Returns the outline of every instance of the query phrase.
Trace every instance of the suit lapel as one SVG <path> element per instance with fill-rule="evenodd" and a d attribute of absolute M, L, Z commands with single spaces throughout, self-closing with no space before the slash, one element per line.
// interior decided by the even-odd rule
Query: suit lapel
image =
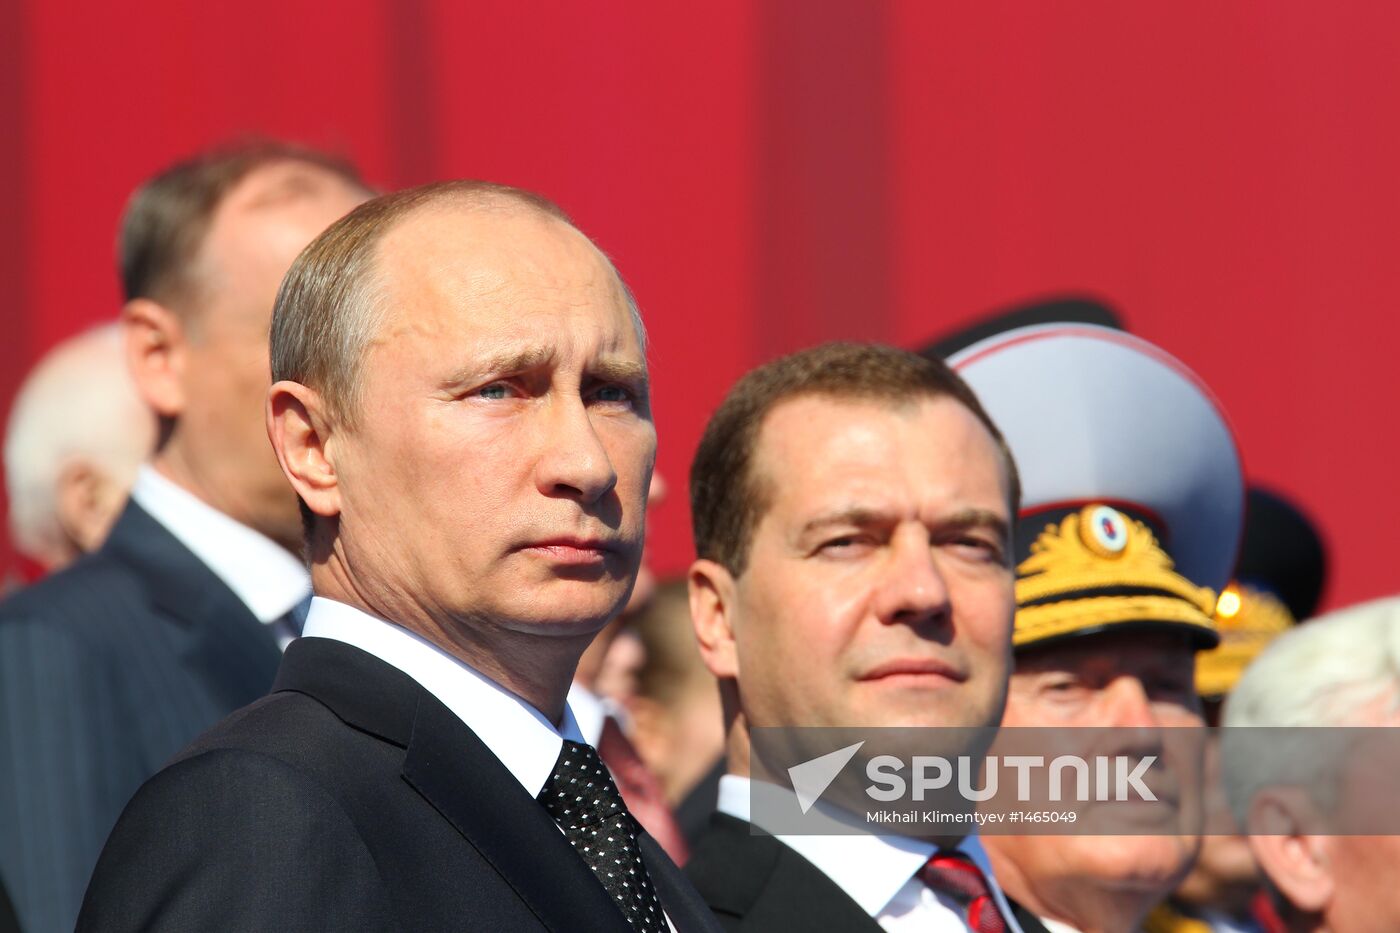
<path fill-rule="evenodd" d="M 134 569 L 147 584 L 152 605 L 184 630 L 180 652 L 221 707 L 234 710 L 264 695 L 273 681 L 281 656 L 272 630 L 257 620 L 237 596 L 201 561 L 134 501 L 129 501 L 103 548 L 108 555 Z"/>
<path fill-rule="evenodd" d="M 582 929 L 630 933 L 630 927 L 608 894 L 569 845 L 555 823 L 477 736 L 439 701 L 408 676 L 359 649 L 329 639 L 303 638 L 289 646 L 275 689 L 302 691 L 325 704 L 347 723 L 405 748 L 402 777 L 487 860 L 546 928 L 562 932 Z"/>
<path fill-rule="evenodd" d="M 700 839 L 686 870 L 714 911 L 737 918 L 740 930 L 757 932 L 778 929 L 799 929 L 816 933 L 848 933 L 852 931 L 880 931 L 879 924 L 824 873 L 780 841 L 768 835 L 752 835 L 751 824 L 717 812 L 713 817 L 710 831 Z"/>
<path fill-rule="evenodd" d="M 646 832 L 638 839 L 644 864 L 663 907 L 678 933 L 688 933 L 704 931 L 720 931 L 717 922 L 703 900 L 655 839 Z"/>

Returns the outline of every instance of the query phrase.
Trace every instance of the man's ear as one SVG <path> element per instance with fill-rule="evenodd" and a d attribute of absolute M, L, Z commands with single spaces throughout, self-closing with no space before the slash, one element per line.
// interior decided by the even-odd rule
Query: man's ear
<path fill-rule="evenodd" d="M 713 561 L 701 559 L 692 563 L 687 576 L 690 608 L 693 625 L 702 659 L 713 675 L 721 679 L 737 679 L 739 671 L 733 624 L 736 605 L 736 582 L 727 569 Z"/>
<path fill-rule="evenodd" d="M 105 539 L 117 514 L 126 498 L 127 489 L 114 480 L 112 476 L 85 459 L 77 459 L 64 466 L 56 481 L 55 499 L 57 520 L 64 535 L 80 553 L 87 553 L 96 549 Z"/>
<path fill-rule="evenodd" d="M 331 442 L 333 429 L 319 393 L 299 383 L 283 380 L 270 386 L 266 407 L 266 425 L 269 438 L 284 473 L 298 496 L 315 515 L 334 518 L 340 511 L 339 492 Z"/>
<path fill-rule="evenodd" d="M 1278 787 L 1259 790 L 1250 806 L 1247 829 L 1250 846 L 1264 873 L 1279 892 L 1298 910 L 1310 914 L 1322 912 L 1334 896 L 1335 885 L 1331 870 L 1330 837 L 1319 833 L 1315 807 L 1303 789 L 1294 787 Z"/>
<path fill-rule="evenodd" d="M 122 323 L 128 367 L 139 394 L 147 405 L 162 418 L 176 418 L 183 412 L 186 402 L 182 377 L 188 365 L 188 343 L 186 329 L 178 315 L 164 306 L 146 298 L 137 298 L 127 302 L 122 311 Z"/>

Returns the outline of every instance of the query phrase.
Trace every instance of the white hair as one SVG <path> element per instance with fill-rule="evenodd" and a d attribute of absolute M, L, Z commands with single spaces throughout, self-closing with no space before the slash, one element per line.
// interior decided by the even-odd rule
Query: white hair
<path fill-rule="evenodd" d="M 61 547 L 65 536 L 58 516 L 57 485 L 62 472 L 75 463 L 86 462 L 129 487 L 139 465 L 149 453 L 154 440 L 154 417 L 140 400 L 126 366 L 120 327 L 115 324 L 100 325 L 61 343 L 42 358 L 25 379 L 13 405 L 6 428 L 3 455 L 11 537 L 17 549 L 35 558 Z"/>
<path fill-rule="evenodd" d="M 1227 794 L 1236 817 L 1243 827 L 1251 801 L 1262 787 L 1287 784 L 1309 788 L 1318 802 L 1328 809 L 1336 801 L 1335 769 L 1347 756 L 1353 731 L 1334 727 L 1373 725 L 1377 705 L 1391 713 L 1400 710 L 1400 596 L 1354 606 L 1301 624 L 1275 640 L 1251 663 L 1227 699 L 1223 717 L 1222 753 Z M 1294 727 L 1276 733 L 1258 727 Z M 1318 730 L 1300 733 L 1298 727 Z"/>

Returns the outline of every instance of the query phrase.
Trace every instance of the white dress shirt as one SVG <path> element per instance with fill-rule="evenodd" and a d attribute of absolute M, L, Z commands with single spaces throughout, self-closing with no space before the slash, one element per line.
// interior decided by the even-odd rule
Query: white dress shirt
<path fill-rule="evenodd" d="M 896 834 L 880 835 L 870 833 L 842 835 L 773 835 L 824 873 L 885 930 L 900 933 L 926 931 L 967 932 L 961 908 L 917 879 L 916 874 L 939 847 L 926 840 Z M 717 810 L 763 829 L 762 820 L 751 818 L 751 793 L 755 787 L 747 777 L 727 775 L 720 780 Z M 964 837 L 956 848 L 981 869 L 998 909 L 1006 919 L 1009 933 L 1022 933 L 992 872 L 990 862 L 976 835 Z M 775 785 L 761 785 L 765 792 L 792 793 Z"/>
<path fill-rule="evenodd" d="M 378 619 L 354 607 L 325 598 L 313 598 L 302 636 L 329 638 L 357 647 L 402 671 L 439 700 L 473 731 L 533 798 L 537 796 L 550 778 L 565 739 L 584 742 L 571 708 L 566 704 L 560 727 L 556 728 L 544 715 L 519 696 L 507 690 L 427 640 L 398 625 Z"/>
<path fill-rule="evenodd" d="M 227 516 L 145 464 L 140 467 L 130 497 L 213 572 L 247 607 L 253 616 L 265 624 L 273 624 L 311 594 L 310 576 L 301 561 L 271 539 Z"/>
<path fill-rule="evenodd" d="M 581 743 L 585 740 L 570 704 L 566 702 L 560 725 L 556 727 L 535 707 L 433 644 L 402 627 L 370 615 L 354 607 L 319 596 L 312 600 L 302 637 L 330 638 L 357 647 L 402 671 L 439 700 L 478 737 L 533 798 L 538 796 L 552 773 L 565 739 Z M 669 916 L 665 919 L 674 933 Z"/>

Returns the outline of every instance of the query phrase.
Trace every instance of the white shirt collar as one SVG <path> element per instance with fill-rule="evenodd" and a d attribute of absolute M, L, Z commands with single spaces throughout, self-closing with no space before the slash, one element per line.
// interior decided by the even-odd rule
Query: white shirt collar
<path fill-rule="evenodd" d="M 577 681 L 571 685 L 566 702 L 575 716 L 581 733 L 587 743 L 597 748 L 609 710 L 602 699 Z"/>
<path fill-rule="evenodd" d="M 538 796 L 553 770 L 565 738 L 582 743 L 583 739 L 571 708 L 566 703 L 561 728 L 556 729 L 543 714 L 522 699 L 425 639 L 401 627 L 368 614 L 352 606 L 321 597 L 313 598 L 302 636 L 334 639 L 364 650 L 405 673 L 431 693 L 472 730 L 532 796 Z"/>
<path fill-rule="evenodd" d="M 927 840 L 896 834 L 853 833 L 844 835 L 774 835 L 777 839 L 806 859 L 825 874 L 874 919 L 938 849 Z M 751 818 L 751 796 L 755 789 L 790 794 L 788 789 L 766 784 L 757 785 L 746 777 L 725 774 L 720 781 L 717 806 L 718 811 L 761 827 L 762 823 Z M 1004 917 L 1011 918 L 1010 907 L 994 877 L 990 861 L 975 833 L 962 838 L 957 847 L 983 872 L 993 897 Z"/>
<path fill-rule="evenodd" d="M 1048 933 L 1082 933 L 1079 929 L 1061 921 L 1046 917 L 1040 917 L 1039 920 Z"/>
<path fill-rule="evenodd" d="M 147 463 L 139 469 L 131 494 L 132 499 L 212 571 L 247 607 L 263 623 L 275 622 L 310 594 L 310 577 L 301 561 L 267 537 L 220 512 L 158 472 Z"/>

